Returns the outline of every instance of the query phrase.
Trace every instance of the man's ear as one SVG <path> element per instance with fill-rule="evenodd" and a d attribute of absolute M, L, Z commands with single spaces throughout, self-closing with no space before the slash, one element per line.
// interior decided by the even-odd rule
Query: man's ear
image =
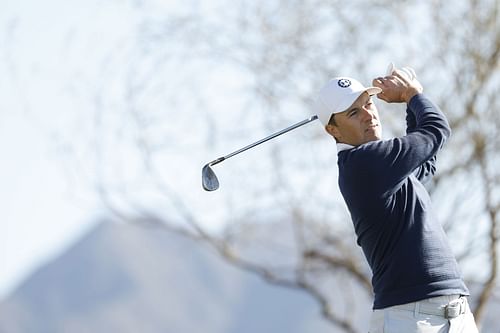
<path fill-rule="evenodd" d="M 325 126 L 325 128 L 326 132 L 336 139 L 337 141 L 340 140 L 341 136 L 340 132 L 337 126 L 329 124 Z"/>

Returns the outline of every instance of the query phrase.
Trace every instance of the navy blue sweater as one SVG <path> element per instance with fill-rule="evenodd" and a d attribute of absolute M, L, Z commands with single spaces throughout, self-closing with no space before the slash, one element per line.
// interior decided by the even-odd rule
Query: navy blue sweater
<path fill-rule="evenodd" d="M 372 284 L 374 293 L 374 310 L 437 296 L 453 294 L 469 295 L 468 290 L 463 281 L 458 266 L 441 225 L 434 214 L 430 198 L 422 183 L 429 179 L 435 173 L 435 155 L 450 135 L 451 131 L 443 113 L 421 93 L 411 99 L 407 109 L 407 132 L 406 136 L 385 140 L 374 141 L 346 150 L 340 151 L 338 155 L 339 177 L 339 186 L 351 215 L 358 241 L 373 272 Z"/>

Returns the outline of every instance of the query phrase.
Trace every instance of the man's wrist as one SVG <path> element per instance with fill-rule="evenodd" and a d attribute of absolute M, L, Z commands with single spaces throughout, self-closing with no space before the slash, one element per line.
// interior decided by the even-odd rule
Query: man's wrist
<path fill-rule="evenodd" d="M 422 93 L 416 89 L 409 89 L 406 94 L 405 94 L 403 98 L 407 104 L 409 104 L 412 98 L 420 93 Z"/>

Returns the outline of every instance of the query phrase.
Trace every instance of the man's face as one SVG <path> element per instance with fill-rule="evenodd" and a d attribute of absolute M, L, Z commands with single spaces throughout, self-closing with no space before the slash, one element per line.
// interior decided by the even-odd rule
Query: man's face
<path fill-rule="evenodd" d="M 381 140 L 382 130 L 377 109 L 372 100 L 371 96 L 366 91 L 357 98 L 357 99 L 347 110 L 334 115 L 335 124 L 328 124 L 326 127 L 327 132 L 336 138 L 338 142 L 340 142 L 356 146 L 372 141 Z"/>

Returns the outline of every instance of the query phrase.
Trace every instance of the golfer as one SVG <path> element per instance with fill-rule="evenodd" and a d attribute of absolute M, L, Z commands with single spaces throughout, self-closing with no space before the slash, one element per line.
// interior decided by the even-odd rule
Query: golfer
<path fill-rule="evenodd" d="M 332 78 L 320 91 L 316 106 L 318 116 L 327 131 L 337 142 L 340 189 L 351 215 L 358 241 L 372 271 L 372 284 L 374 295 L 373 311 L 370 323 L 370 333 L 451 332 L 478 332 L 466 298 L 469 294 L 443 229 L 437 218 L 428 193 L 423 185 L 432 177 L 436 169 L 436 155 L 452 132 L 443 113 L 422 93 L 423 89 L 411 68 L 393 69 L 388 76 L 373 79 L 373 87 L 366 88 L 353 78 L 345 77 Z M 382 141 L 382 128 L 378 112 L 373 100 L 374 95 L 388 103 L 406 103 L 406 135 Z"/>

